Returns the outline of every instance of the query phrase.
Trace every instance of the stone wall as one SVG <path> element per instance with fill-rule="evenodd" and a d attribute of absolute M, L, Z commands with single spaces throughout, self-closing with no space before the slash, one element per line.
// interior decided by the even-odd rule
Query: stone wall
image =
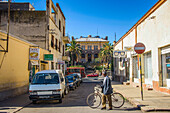
<path fill-rule="evenodd" d="M 42 48 L 45 48 L 45 30 L 46 18 L 45 20 L 46 12 L 44 11 L 11 11 L 10 24 L 10 30 L 9 32 L 26 40 L 33 43 L 38 45 Z M 0 22 L 0 30 L 6 31 L 7 27 L 7 19 L 8 15 L 7 11 L 0 11 L 0 16 L 1 21 Z"/>

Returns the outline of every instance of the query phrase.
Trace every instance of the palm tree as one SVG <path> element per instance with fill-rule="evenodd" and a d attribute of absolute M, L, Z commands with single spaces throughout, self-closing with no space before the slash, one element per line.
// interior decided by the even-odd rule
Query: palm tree
<path fill-rule="evenodd" d="M 108 67 L 106 68 L 109 68 L 109 61 L 111 61 L 111 59 L 113 52 L 113 45 L 112 45 L 109 43 L 105 43 L 103 46 L 103 48 L 101 48 L 100 55 L 101 58 L 105 60 L 108 64 Z"/>
<path fill-rule="evenodd" d="M 66 49 L 66 51 L 69 51 L 70 53 L 71 60 L 72 62 L 71 63 L 72 67 L 75 63 L 73 62 L 75 62 L 77 58 L 79 58 L 80 53 L 81 55 L 81 49 L 79 44 L 77 44 L 75 40 L 72 40 L 71 42 Z"/>

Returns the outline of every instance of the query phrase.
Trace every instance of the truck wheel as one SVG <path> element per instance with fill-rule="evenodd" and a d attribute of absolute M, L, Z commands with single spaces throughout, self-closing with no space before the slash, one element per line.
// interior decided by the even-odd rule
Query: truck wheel
<path fill-rule="evenodd" d="M 59 103 L 62 103 L 62 99 L 59 99 Z"/>
<path fill-rule="evenodd" d="M 62 95 L 62 98 L 64 98 L 64 92 Z"/>
<path fill-rule="evenodd" d="M 37 104 L 35 103 L 38 101 L 34 100 L 32 102 L 33 104 Z"/>

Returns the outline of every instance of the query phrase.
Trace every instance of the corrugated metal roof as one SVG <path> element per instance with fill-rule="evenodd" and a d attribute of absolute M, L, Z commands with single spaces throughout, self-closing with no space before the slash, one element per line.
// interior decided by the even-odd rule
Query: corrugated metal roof
<path fill-rule="evenodd" d="M 109 40 L 105 40 L 100 38 L 96 38 L 90 37 L 92 38 L 82 38 L 76 39 L 74 40 L 80 42 L 83 41 L 81 42 L 86 41 L 94 41 L 107 42 Z"/>

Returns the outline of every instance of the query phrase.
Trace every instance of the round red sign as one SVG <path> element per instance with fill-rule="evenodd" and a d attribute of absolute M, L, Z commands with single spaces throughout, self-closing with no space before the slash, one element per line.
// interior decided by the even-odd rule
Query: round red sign
<path fill-rule="evenodd" d="M 136 45 L 135 43 L 134 50 L 137 54 L 142 54 L 145 50 L 145 45 L 142 43 L 137 43 Z"/>

